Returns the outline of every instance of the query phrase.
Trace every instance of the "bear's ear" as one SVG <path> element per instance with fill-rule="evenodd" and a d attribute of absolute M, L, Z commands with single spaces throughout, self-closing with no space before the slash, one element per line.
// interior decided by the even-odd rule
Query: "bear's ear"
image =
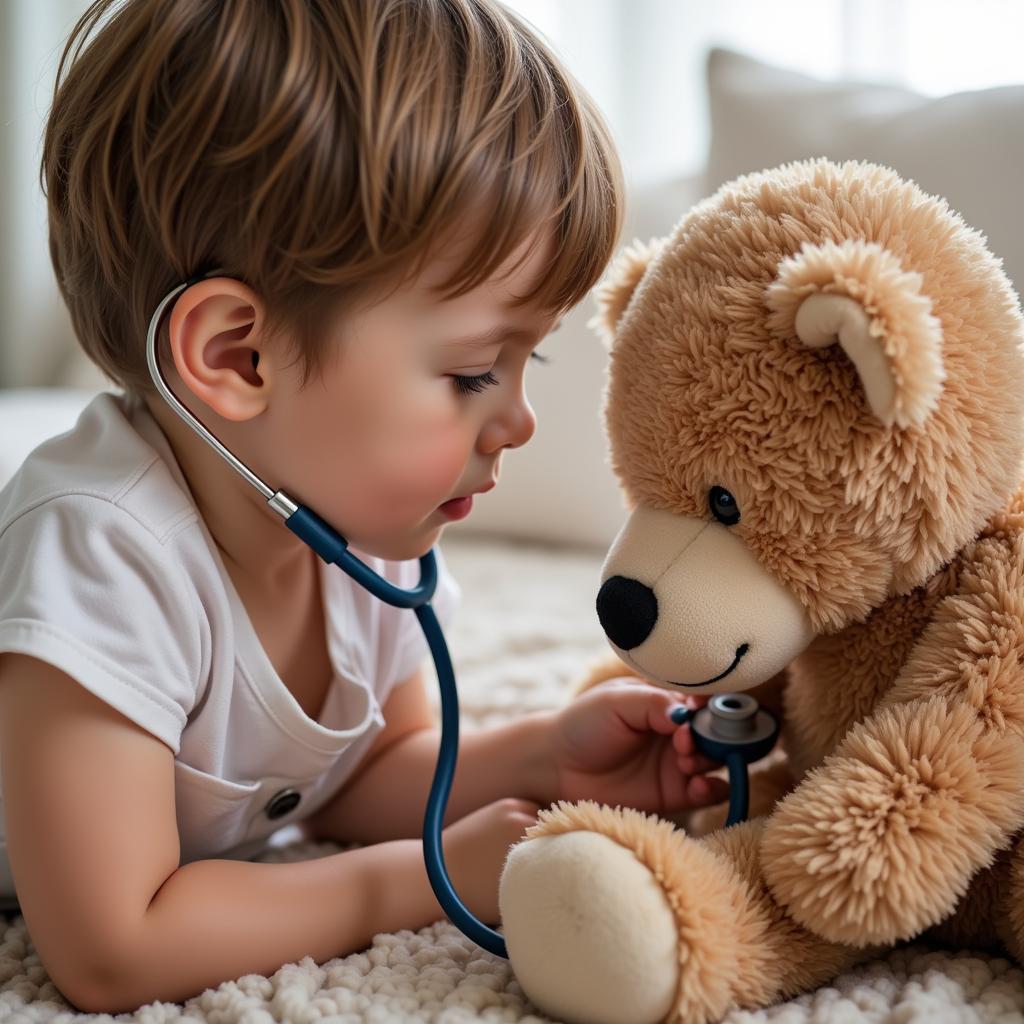
<path fill-rule="evenodd" d="M 877 243 L 848 239 L 840 244 L 828 241 L 818 245 L 805 242 L 799 253 L 780 262 L 777 279 L 766 290 L 766 303 L 770 311 L 767 328 L 788 338 L 795 336 L 809 348 L 823 348 L 838 341 L 856 368 L 872 412 L 886 426 L 920 425 L 937 406 L 944 378 L 941 323 L 932 313 L 931 299 L 921 293 L 922 275 L 903 270 L 896 258 Z"/>
<path fill-rule="evenodd" d="M 636 288 L 650 263 L 659 254 L 668 237 L 652 238 L 646 244 L 637 239 L 620 251 L 613 260 L 595 289 L 594 294 L 598 312 L 586 322 L 588 327 L 597 331 L 607 349 L 612 348 L 618 324 Z"/>

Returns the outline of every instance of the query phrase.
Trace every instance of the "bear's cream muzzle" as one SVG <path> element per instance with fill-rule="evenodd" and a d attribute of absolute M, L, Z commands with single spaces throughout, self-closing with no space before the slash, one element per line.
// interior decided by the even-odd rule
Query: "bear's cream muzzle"
<path fill-rule="evenodd" d="M 792 593 L 768 573 L 738 536 L 722 524 L 640 505 L 634 510 L 614 540 L 602 568 L 597 604 L 599 620 L 615 653 L 650 682 L 671 689 L 686 689 L 701 693 L 736 692 L 754 688 L 782 669 L 807 647 L 815 635 L 807 613 Z"/>

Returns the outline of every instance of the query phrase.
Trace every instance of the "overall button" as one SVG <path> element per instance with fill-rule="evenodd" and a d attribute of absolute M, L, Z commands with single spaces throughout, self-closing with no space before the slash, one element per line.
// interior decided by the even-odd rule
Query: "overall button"
<path fill-rule="evenodd" d="M 297 806 L 301 799 L 301 794 L 294 789 L 286 788 L 275 794 L 266 806 L 265 811 L 268 819 L 276 819 L 287 814 Z"/>

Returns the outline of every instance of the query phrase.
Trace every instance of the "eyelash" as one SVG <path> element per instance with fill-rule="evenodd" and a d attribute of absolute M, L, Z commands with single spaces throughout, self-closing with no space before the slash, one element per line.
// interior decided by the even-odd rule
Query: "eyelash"
<path fill-rule="evenodd" d="M 484 374 L 475 376 L 451 375 L 457 392 L 462 395 L 482 392 L 488 387 L 500 383 L 490 370 Z M 549 358 L 542 354 L 535 352 L 530 354 L 530 358 L 545 364 L 550 362 Z"/>

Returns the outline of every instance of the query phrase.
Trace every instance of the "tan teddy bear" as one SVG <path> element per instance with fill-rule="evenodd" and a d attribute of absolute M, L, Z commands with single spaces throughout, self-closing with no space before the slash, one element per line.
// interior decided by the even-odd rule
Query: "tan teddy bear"
<path fill-rule="evenodd" d="M 581 689 L 611 675 L 634 674 L 680 694 L 749 691 L 785 708 L 782 740 L 766 770 L 753 771 L 750 819 L 699 838 L 653 815 L 586 802 L 547 809 L 510 853 L 501 882 L 500 905 L 512 968 L 530 999 L 554 1018 L 583 1024 L 715 1021 L 733 1007 L 763 1007 L 821 985 L 856 962 L 921 933 L 982 949 L 998 945 L 1024 960 L 1024 851 L 1015 838 L 1024 825 L 1024 425 L 1024 326 L 1016 294 L 984 239 L 939 199 L 879 165 L 814 160 L 740 177 L 691 210 L 667 237 L 625 249 L 598 290 L 599 324 L 611 347 L 605 416 L 612 463 L 631 511 L 604 564 L 597 608 L 617 659 L 582 680 Z"/>

